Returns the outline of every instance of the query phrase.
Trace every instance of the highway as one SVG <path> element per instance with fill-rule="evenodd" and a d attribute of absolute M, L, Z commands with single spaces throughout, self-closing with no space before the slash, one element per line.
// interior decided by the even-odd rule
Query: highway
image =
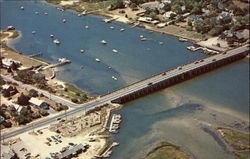
<path fill-rule="evenodd" d="M 102 106 L 109 103 L 111 101 L 130 94 L 137 91 L 147 87 L 149 87 L 148 83 L 153 83 L 150 85 L 152 85 L 165 80 L 172 77 L 182 74 L 189 71 L 209 64 L 214 62 L 214 59 L 219 60 L 244 52 L 248 51 L 250 49 L 246 46 L 238 48 L 229 51 L 225 54 L 223 53 L 212 56 L 205 58 L 202 60 L 198 60 L 188 64 L 180 66 L 174 69 L 165 72 L 165 74 L 161 73 L 141 81 L 135 83 L 128 86 L 115 91 L 100 97 L 87 103 L 78 105 L 65 100 L 65 99 L 55 96 L 41 90 L 39 90 L 31 86 L 28 85 L 24 86 L 30 89 L 34 89 L 39 91 L 40 92 L 42 91 L 45 96 L 49 95 L 54 100 L 72 107 L 72 109 L 68 111 L 67 112 L 67 117 L 73 116 L 77 113 L 88 111 Z M 17 135 L 40 127 L 45 126 L 54 122 L 57 121 L 57 118 L 61 118 L 66 117 L 64 113 L 52 117 L 48 117 L 44 119 L 37 121 L 13 131 L 1 135 L 1 140 L 4 139 L 12 137 Z M 3 79 L 7 79 L 11 80 L 10 79 L 6 77 Z M 23 85 L 20 82 L 19 86 Z"/>

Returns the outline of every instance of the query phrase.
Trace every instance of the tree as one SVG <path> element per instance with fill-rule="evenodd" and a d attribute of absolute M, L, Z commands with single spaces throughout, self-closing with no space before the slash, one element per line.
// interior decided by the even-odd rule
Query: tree
<path fill-rule="evenodd" d="M 18 97 L 17 102 L 19 105 L 28 105 L 29 104 L 29 100 L 30 98 L 22 93 L 20 93 L 22 94 Z"/>
<path fill-rule="evenodd" d="M 44 116 L 46 116 L 50 114 L 45 110 L 41 109 L 40 112 L 41 115 Z"/>
<path fill-rule="evenodd" d="M 220 26 L 217 26 L 211 29 L 208 33 L 208 34 L 212 36 L 216 36 L 220 35 L 223 31 L 223 26 L 219 25 Z"/>
<path fill-rule="evenodd" d="M 194 22 L 194 26 L 197 32 L 202 33 L 207 33 L 209 30 L 209 26 L 203 21 L 205 20 L 199 19 Z"/>
<path fill-rule="evenodd" d="M 38 92 L 36 90 L 32 89 L 29 91 L 29 96 L 32 97 L 38 97 Z"/>
<path fill-rule="evenodd" d="M 10 97 L 11 95 L 9 91 L 5 89 L 2 91 L 3 96 L 6 97 Z"/>
<path fill-rule="evenodd" d="M 6 84 L 5 80 L 1 77 L 3 76 L 0 76 L 0 85 L 2 85 Z"/>

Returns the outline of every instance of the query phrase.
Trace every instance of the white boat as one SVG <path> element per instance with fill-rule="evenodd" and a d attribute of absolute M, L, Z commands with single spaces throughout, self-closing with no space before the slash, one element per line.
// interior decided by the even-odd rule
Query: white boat
<path fill-rule="evenodd" d="M 35 12 L 36 15 L 40 14 L 38 13 L 40 12 Z"/>
<path fill-rule="evenodd" d="M 112 49 L 113 54 L 114 53 L 118 53 L 118 50 L 114 49 Z"/>
<path fill-rule="evenodd" d="M 53 40 L 53 44 L 54 43 L 58 45 L 60 44 L 60 41 L 57 39 Z"/>
<path fill-rule="evenodd" d="M 110 26 L 110 29 L 114 29 L 114 27 L 112 26 Z"/>
<path fill-rule="evenodd" d="M 66 19 L 63 19 L 63 23 L 66 23 Z"/>
<path fill-rule="evenodd" d="M 85 29 L 89 29 L 89 25 L 88 27 L 86 24 Z"/>
<path fill-rule="evenodd" d="M 114 80 L 116 80 L 118 79 L 114 76 L 112 76 L 113 81 Z"/>
<path fill-rule="evenodd" d="M 81 49 L 80 52 L 83 53 L 86 51 L 83 49 Z"/>
<path fill-rule="evenodd" d="M 48 15 L 48 13 L 46 12 L 43 14 Z"/>
<path fill-rule="evenodd" d="M 52 34 L 49 35 L 51 36 L 49 37 L 54 38 L 54 35 Z"/>
<path fill-rule="evenodd" d="M 83 12 L 78 14 L 79 18 L 81 16 L 84 16 L 88 14 L 86 13 L 88 12 L 84 11 Z"/>
<path fill-rule="evenodd" d="M 110 65 L 108 68 L 111 69 Z"/>
<path fill-rule="evenodd" d="M 71 62 L 71 61 L 65 58 L 58 58 L 58 61 L 62 64 L 72 63 Z"/>
<path fill-rule="evenodd" d="M 142 35 L 140 35 L 140 38 L 144 38 L 144 36 Z"/>
<path fill-rule="evenodd" d="M 32 31 L 32 34 L 36 34 L 36 31 Z"/>
<path fill-rule="evenodd" d="M 141 41 L 146 41 L 148 39 L 144 38 L 141 38 Z"/>
<path fill-rule="evenodd" d="M 19 8 L 22 10 L 24 10 L 24 7 L 22 6 Z"/>
<path fill-rule="evenodd" d="M 107 41 L 103 40 L 101 40 L 100 43 L 105 44 L 107 44 Z"/>
<path fill-rule="evenodd" d="M 182 42 L 187 42 L 188 40 L 184 38 L 179 38 L 179 41 Z"/>
<path fill-rule="evenodd" d="M 160 45 L 163 45 L 165 43 L 163 42 L 159 42 Z"/>
<path fill-rule="evenodd" d="M 94 59 L 98 62 L 102 61 L 98 58 Z"/>
<path fill-rule="evenodd" d="M 126 30 L 123 28 L 119 30 L 122 32 Z"/>

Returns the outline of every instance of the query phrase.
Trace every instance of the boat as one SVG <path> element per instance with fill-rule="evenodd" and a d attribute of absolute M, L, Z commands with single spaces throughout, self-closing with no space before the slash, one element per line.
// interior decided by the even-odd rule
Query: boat
<path fill-rule="evenodd" d="M 140 38 L 144 38 L 144 36 L 142 35 L 140 35 Z"/>
<path fill-rule="evenodd" d="M 118 53 L 118 50 L 114 49 L 112 49 L 113 54 L 114 53 Z"/>
<path fill-rule="evenodd" d="M 84 67 L 85 66 L 81 66 L 80 69 L 83 69 Z"/>
<path fill-rule="evenodd" d="M 78 14 L 79 18 L 81 16 L 84 16 L 88 14 L 86 13 L 88 12 L 84 11 L 83 12 Z"/>
<path fill-rule="evenodd" d="M 165 43 L 163 42 L 159 42 L 160 45 L 163 45 Z"/>
<path fill-rule="evenodd" d="M 112 26 L 110 26 L 110 29 L 114 29 L 114 27 Z"/>
<path fill-rule="evenodd" d="M 179 38 L 179 41 L 182 42 L 187 42 L 188 40 L 184 38 Z"/>
<path fill-rule="evenodd" d="M 40 14 L 38 13 L 40 12 L 35 12 L 36 15 Z"/>
<path fill-rule="evenodd" d="M 98 58 L 94 59 L 97 61 L 95 62 L 99 62 L 102 61 Z"/>
<path fill-rule="evenodd" d="M 48 15 L 48 13 L 46 12 L 43 14 Z"/>
<path fill-rule="evenodd" d="M 113 81 L 114 80 L 116 80 L 118 79 L 114 76 L 112 76 Z"/>
<path fill-rule="evenodd" d="M 85 29 L 89 29 L 89 25 L 88 27 L 86 24 Z"/>
<path fill-rule="evenodd" d="M 65 58 L 58 58 L 58 61 L 62 64 L 72 63 L 71 62 L 71 61 Z"/>
<path fill-rule="evenodd" d="M 32 31 L 32 34 L 36 34 L 36 31 Z"/>
<path fill-rule="evenodd" d="M 24 10 L 24 7 L 22 6 L 19 8 L 22 10 Z"/>
<path fill-rule="evenodd" d="M 110 65 L 108 68 L 111 69 Z"/>
<path fill-rule="evenodd" d="M 63 19 L 63 23 L 66 23 L 66 19 Z"/>
<path fill-rule="evenodd" d="M 57 39 L 53 40 L 53 44 L 54 43 L 58 45 L 60 44 L 60 41 Z"/>
<path fill-rule="evenodd" d="M 49 35 L 51 36 L 49 37 L 54 38 L 54 35 L 52 34 Z"/>
<path fill-rule="evenodd" d="M 103 40 L 101 40 L 100 43 L 105 44 L 103 45 L 107 44 L 107 41 Z"/>
<path fill-rule="evenodd" d="M 121 33 L 122 32 L 126 30 L 123 28 L 120 29 Z"/>
<path fill-rule="evenodd" d="M 80 52 L 83 53 L 86 51 L 83 49 L 81 49 Z"/>
<path fill-rule="evenodd" d="M 144 38 L 141 38 L 141 41 L 146 41 L 148 39 Z"/>

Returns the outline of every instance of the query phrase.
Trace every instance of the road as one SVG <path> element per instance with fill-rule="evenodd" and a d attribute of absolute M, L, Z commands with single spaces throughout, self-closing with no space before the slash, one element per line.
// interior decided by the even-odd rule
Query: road
<path fill-rule="evenodd" d="M 227 52 L 226 54 L 220 54 L 204 58 L 202 62 L 201 63 L 200 59 L 198 63 L 194 62 L 184 65 L 180 66 L 182 69 L 176 68 L 165 72 L 166 74 L 161 73 L 152 77 L 146 79 L 135 83 L 126 87 L 120 89 L 116 91 L 112 92 L 94 100 L 84 104 L 74 104 L 59 97 L 51 95 L 51 99 L 56 100 L 54 101 L 64 102 L 64 104 L 68 105 L 75 108 L 68 111 L 67 112 L 67 116 L 69 117 L 81 112 L 86 111 L 97 108 L 109 103 L 111 101 L 132 93 L 141 89 L 148 87 L 149 82 L 150 83 L 154 84 L 175 76 L 182 74 L 189 71 L 203 66 L 214 62 L 214 59 L 218 60 L 244 52 L 249 50 L 247 46 L 245 46 Z M 1 135 L 1 141 L 4 137 L 4 139 L 12 137 L 17 135 L 31 130 L 37 128 L 50 124 L 56 121 L 57 118 L 62 118 L 66 115 L 64 114 L 58 114 L 58 115 L 41 120 L 28 125 L 16 130 Z M 47 96 L 48 94 L 50 97 L 50 94 L 41 90 L 37 90 Z M 35 89 L 34 87 L 27 85 L 23 85 L 29 89 Z"/>

